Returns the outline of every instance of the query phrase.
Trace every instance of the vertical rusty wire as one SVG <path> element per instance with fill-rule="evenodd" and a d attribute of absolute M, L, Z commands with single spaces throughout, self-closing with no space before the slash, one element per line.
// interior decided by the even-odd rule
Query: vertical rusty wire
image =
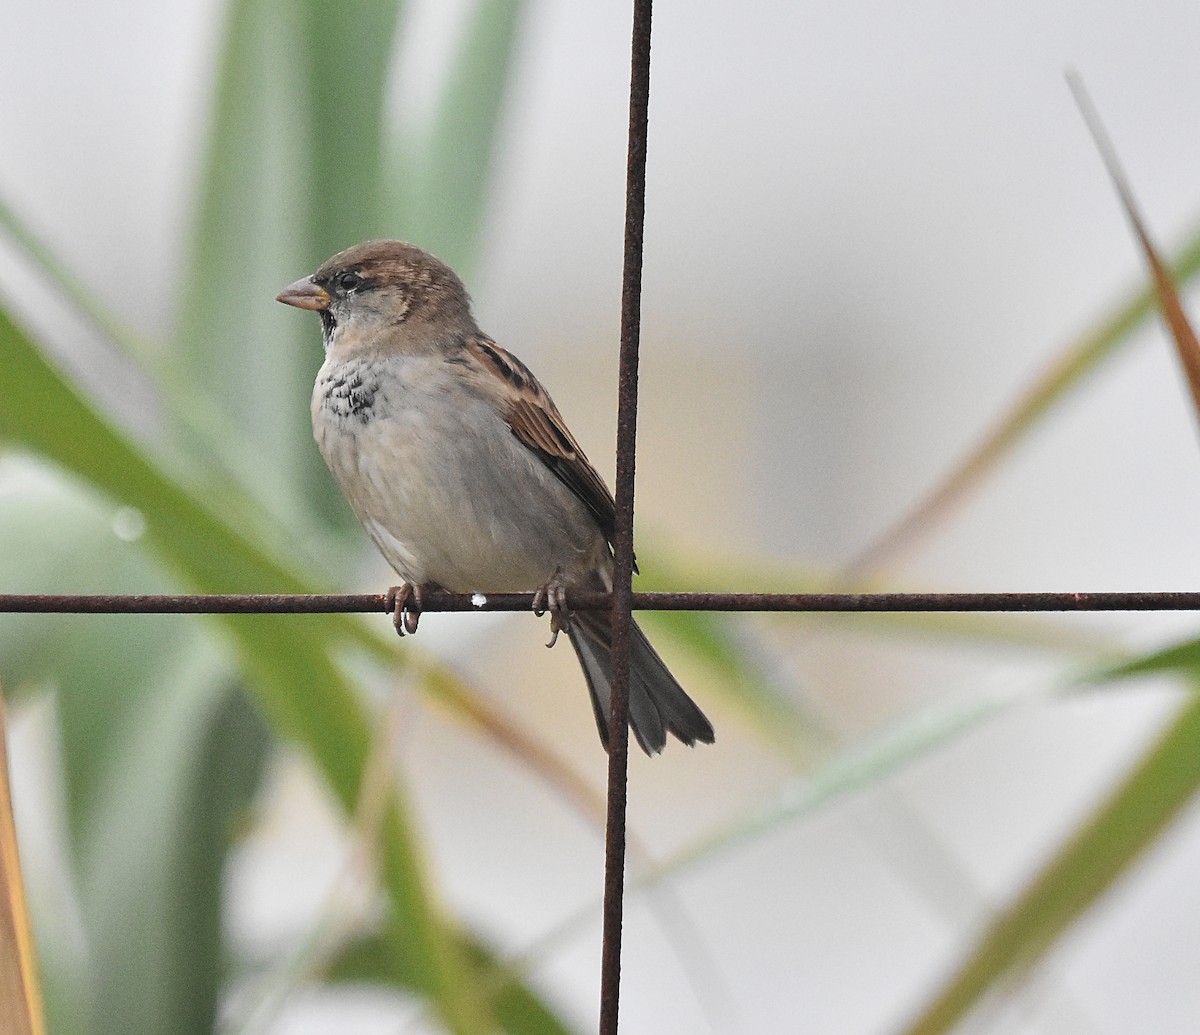
<path fill-rule="evenodd" d="M 616 1035 L 618 1024 L 625 867 L 631 614 L 637 393 L 648 114 L 651 22 L 651 0 L 633 0 L 629 129 L 628 142 L 615 488 L 616 512 L 613 606 L 612 677 L 609 731 L 609 756 L 599 1030 L 602 1035 Z"/>

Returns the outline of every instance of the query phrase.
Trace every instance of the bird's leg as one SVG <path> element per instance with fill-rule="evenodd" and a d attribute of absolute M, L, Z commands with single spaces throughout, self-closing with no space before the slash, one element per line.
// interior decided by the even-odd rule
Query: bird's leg
<path fill-rule="evenodd" d="M 393 623 L 398 635 L 415 634 L 417 630 L 422 607 L 425 585 L 406 582 L 388 589 L 385 599 L 387 607 L 391 612 Z"/>
<path fill-rule="evenodd" d="M 554 646 L 560 631 L 569 627 L 571 618 L 566 601 L 566 586 L 561 577 L 561 570 L 556 570 L 554 576 L 535 593 L 532 604 L 533 611 L 539 618 L 549 611 L 551 617 L 550 622 L 551 638 L 546 645 L 549 649 Z"/>

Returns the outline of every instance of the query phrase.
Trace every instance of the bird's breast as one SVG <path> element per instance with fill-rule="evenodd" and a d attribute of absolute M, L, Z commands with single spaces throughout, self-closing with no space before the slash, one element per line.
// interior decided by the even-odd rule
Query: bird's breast
<path fill-rule="evenodd" d="M 351 421 L 365 425 L 372 419 L 374 407 L 380 393 L 382 371 L 379 363 L 361 359 L 352 360 L 323 368 L 314 392 L 314 410 L 319 407 L 323 417 L 336 422 Z"/>
<path fill-rule="evenodd" d="M 444 360 L 392 355 L 385 360 L 354 356 L 338 363 L 327 357 L 314 389 L 312 411 L 315 438 L 329 467 L 373 541 L 396 570 L 411 581 L 434 581 L 449 589 L 492 592 L 534 590 L 559 570 L 588 572 L 608 561 L 605 539 L 581 501 L 552 473 L 543 460 L 516 438 L 494 406 L 467 389 Z"/>

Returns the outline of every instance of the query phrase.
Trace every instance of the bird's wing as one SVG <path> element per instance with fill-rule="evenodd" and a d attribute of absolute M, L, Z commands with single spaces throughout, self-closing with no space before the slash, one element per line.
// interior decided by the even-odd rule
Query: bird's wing
<path fill-rule="evenodd" d="M 583 502 L 611 544 L 615 530 L 615 503 L 612 495 L 567 427 L 555 404 L 536 378 L 519 359 L 490 339 L 480 336 L 465 342 L 470 367 L 491 376 L 484 384 L 485 389 L 499 398 L 506 422 L 519 440 L 536 454 L 556 476 Z"/>

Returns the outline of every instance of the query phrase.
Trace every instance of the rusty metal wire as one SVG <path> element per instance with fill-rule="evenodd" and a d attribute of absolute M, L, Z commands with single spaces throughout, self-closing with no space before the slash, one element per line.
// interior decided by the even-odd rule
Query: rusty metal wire
<path fill-rule="evenodd" d="M 760 593 L 694 592 L 634 592 L 630 599 L 632 610 L 758 612 L 1009 612 L 1200 611 L 1200 591 L 1049 592 Z M 0 594 L 0 613 L 128 613 L 183 614 L 390 613 L 385 594 L 302 594 L 132 595 L 48 594 Z M 516 612 L 532 610 L 532 593 L 460 594 L 428 589 L 424 597 L 424 612 Z M 568 593 L 567 604 L 571 610 L 611 609 L 612 595 L 595 592 Z"/>
<path fill-rule="evenodd" d="M 628 703 L 630 676 L 630 637 L 632 602 L 633 538 L 638 364 L 640 335 L 652 6 L 651 0 L 634 0 L 631 36 L 631 62 L 619 367 L 615 489 L 614 569 L 612 611 L 612 663 L 609 732 L 609 751 L 599 1029 L 601 1035 L 616 1035 L 618 1026 L 626 835 L 628 744 Z"/>

